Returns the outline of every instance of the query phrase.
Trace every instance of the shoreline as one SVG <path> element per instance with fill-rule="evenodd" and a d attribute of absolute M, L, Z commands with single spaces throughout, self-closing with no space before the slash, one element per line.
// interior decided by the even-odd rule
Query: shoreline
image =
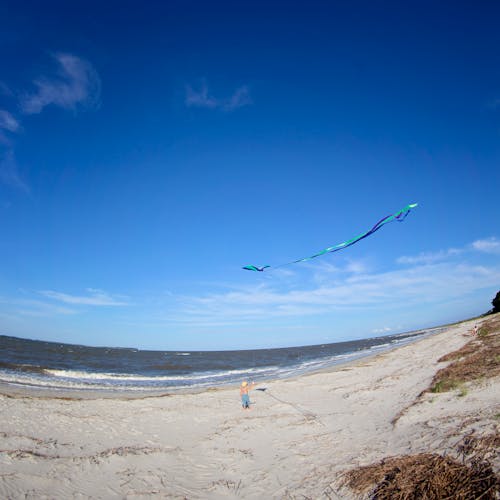
<path fill-rule="evenodd" d="M 24 396 L 36 398 L 73 399 L 121 399 L 125 400 L 132 399 L 145 399 L 153 397 L 167 397 L 180 394 L 199 394 L 206 391 L 214 391 L 239 388 L 239 382 L 229 382 L 204 386 L 197 385 L 144 389 L 127 389 L 119 386 L 112 388 L 89 387 L 88 389 L 80 388 L 61 387 L 46 385 L 38 386 L 21 382 L 5 382 L 0 379 L 0 394 L 12 397 L 20 397 Z M 385 346 L 372 351 L 368 349 L 364 351 L 360 351 L 358 355 L 351 353 L 352 359 L 332 361 L 329 365 L 319 368 L 299 371 L 295 374 L 279 377 L 262 378 L 256 383 L 260 385 L 275 381 L 291 380 L 317 373 L 336 371 L 347 365 L 351 365 L 387 352 L 395 350 L 420 341 L 430 336 L 437 335 L 452 326 L 444 325 L 421 330 L 400 333 L 394 336 L 416 335 L 420 332 L 424 332 L 418 338 L 410 340 L 401 345 L 397 344 Z M 475 320 L 466 320 L 458 324 Z"/>
<path fill-rule="evenodd" d="M 260 384 L 265 391 L 251 391 L 252 410 L 241 410 L 237 387 L 219 388 L 194 394 L 177 394 L 139 399 L 64 399 L 26 395 L 7 396 L 0 393 L 0 407 L 3 416 L 0 431 L 0 498 L 81 497 L 104 498 L 114 497 L 147 498 L 155 495 L 171 498 L 335 498 L 336 482 L 347 470 L 372 463 L 388 456 L 423 452 L 448 453 L 462 437 L 472 433 L 479 435 L 499 429 L 498 377 L 471 385 L 468 393 L 462 396 L 455 391 L 437 394 L 425 393 L 437 371 L 448 363 L 437 362 L 440 357 L 465 345 L 470 339 L 467 334 L 472 324 L 484 321 L 473 319 L 405 345 L 329 369 L 282 380 L 271 380 Z M 344 490 L 339 498 L 360 498 Z"/>

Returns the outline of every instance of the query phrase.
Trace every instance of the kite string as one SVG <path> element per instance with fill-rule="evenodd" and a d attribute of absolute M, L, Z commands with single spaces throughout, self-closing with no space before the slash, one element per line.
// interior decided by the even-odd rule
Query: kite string
<path fill-rule="evenodd" d="M 286 404 L 292 407 L 304 416 L 308 420 L 312 420 L 317 421 L 320 425 L 324 426 L 324 423 L 319 419 L 318 415 L 310 411 L 303 409 L 296 404 L 288 401 L 283 400 L 277 397 L 270 393 L 268 389 L 262 390 L 264 389 L 258 389 L 260 390 L 281 403 Z"/>

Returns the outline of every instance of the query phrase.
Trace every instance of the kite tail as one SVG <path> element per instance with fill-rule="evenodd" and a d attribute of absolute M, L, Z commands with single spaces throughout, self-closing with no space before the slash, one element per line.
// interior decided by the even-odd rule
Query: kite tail
<path fill-rule="evenodd" d="M 404 221 L 412 209 L 419 205 L 415 202 L 414 204 L 410 204 L 394 214 L 385 217 L 381 219 L 368 231 L 358 236 L 337 245 L 325 249 L 311 256 L 303 258 L 279 265 L 273 267 L 277 268 L 297 263 L 308 261 L 328 253 L 332 253 L 346 248 L 369 236 L 377 231 L 386 224 L 395 221 L 401 222 Z M 267 265 L 262 267 L 251 265 L 243 266 L 243 269 L 258 272 L 262 272 L 266 269 L 272 267 Z"/>

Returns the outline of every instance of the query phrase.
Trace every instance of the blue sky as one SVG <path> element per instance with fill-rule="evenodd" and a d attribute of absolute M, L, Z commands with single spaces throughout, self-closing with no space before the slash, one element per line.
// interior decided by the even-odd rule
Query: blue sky
<path fill-rule="evenodd" d="M 494 2 L 421 2 L 403 5 L 399 2 L 258 2 L 243 4 L 231 2 L 0 2 L 0 334 L 91 345 L 129 346 L 158 349 L 223 349 L 298 345 L 331 342 L 410 330 L 462 319 L 486 311 L 500 286 L 500 231 L 498 202 L 500 183 L 500 6 Z M 311 254 L 368 230 L 377 220 L 417 201 L 419 205 L 402 224 L 394 223 L 348 249 L 309 262 L 262 273 L 243 272 L 241 265 L 279 264 Z"/>

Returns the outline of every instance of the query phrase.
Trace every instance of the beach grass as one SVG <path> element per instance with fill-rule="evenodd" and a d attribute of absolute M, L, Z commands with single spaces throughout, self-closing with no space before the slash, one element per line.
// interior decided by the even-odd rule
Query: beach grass
<path fill-rule="evenodd" d="M 457 389 L 462 391 L 465 383 L 483 380 L 494 377 L 500 374 L 500 316 L 484 322 L 479 331 L 478 335 L 460 349 L 450 353 L 440 358 L 439 362 L 451 362 L 448 366 L 440 370 L 435 374 L 428 391 L 434 393 L 439 393 Z"/>

